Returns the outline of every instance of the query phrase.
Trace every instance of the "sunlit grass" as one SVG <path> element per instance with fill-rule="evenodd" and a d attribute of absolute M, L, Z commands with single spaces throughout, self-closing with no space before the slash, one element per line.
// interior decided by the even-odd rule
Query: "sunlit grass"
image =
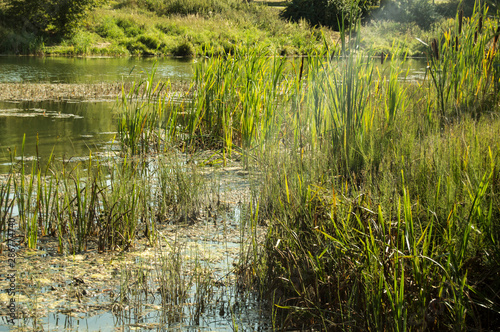
<path fill-rule="evenodd" d="M 64 165 L 61 170 L 21 161 L 0 191 L 0 204 L 9 207 L 9 192 L 13 191 L 26 244 L 35 247 L 39 236 L 55 228 L 48 220 L 56 220 L 57 236 L 74 251 L 85 250 L 86 242 L 97 237 L 100 250 L 127 248 L 141 231 L 154 244 L 156 224 L 172 213 L 182 222 L 194 220 L 207 194 L 198 167 L 175 155 L 180 151 L 190 153 L 211 149 L 207 164 L 226 163 L 242 156 L 243 166 L 257 173 L 245 219 L 250 246 L 238 267 L 248 288 L 253 280 L 262 297 L 273 304 L 275 329 L 311 327 L 321 330 L 408 330 L 495 328 L 500 320 L 499 278 L 500 154 L 499 82 L 498 22 L 485 21 L 486 12 L 479 8 L 469 20 L 460 19 L 427 45 L 428 65 L 426 76 L 420 81 L 409 81 L 402 60 L 393 57 L 385 70 L 358 51 L 360 35 L 342 36 L 338 48 L 331 48 L 326 36 L 321 48 L 298 60 L 267 55 L 269 50 L 242 43 L 231 52 L 197 63 L 190 92 L 179 104 L 169 99 L 169 84 L 154 82 L 154 74 L 122 95 L 119 124 L 123 155 L 105 166 L 91 155 L 86 163 Z M 165 288 L 162 296 L 171 305 L 171 294 L 178 293 L 175 301 L 182 301 L 185 287 L 198 283 L 195 279 L 183 280 L 179 273 L 182 264 L 175 257 L 159 270 Z M 255 231 L 257 224 L 266 224 L 269 232 L 262 244 Z M 147 165 L 150 156 L 160 159 L 155 169 Z M 394 44 L 390 54 L 401 54 L 399 45 Z M 200 295 L 206 286 L 200 279 Z"/>

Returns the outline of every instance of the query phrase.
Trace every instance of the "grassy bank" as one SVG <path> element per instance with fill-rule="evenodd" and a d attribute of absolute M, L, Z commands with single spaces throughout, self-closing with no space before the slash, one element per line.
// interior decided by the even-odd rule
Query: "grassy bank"
<path fill-rule="evenodd" d="M 12 54 L 83 55 L 200 56 L 234 53 L 256 44 L 265 46 L 265 51 L 277 54 L 301 54 L 322 45 L 318 30 L 312 29 L 305 22 L 298 24 L 288 23 L 279 18 L 279 10 L 272 6 L 256 2 L 247 3 L 239 0 L 207 1 L 193 0 L 184 2 L 176 1 L 121 1 L 107 1 L 99 7 L 91 11 L 70 37 L 64 37 L 58 40 L 50 36 L 40 36 L 40 33 L 22 33 L 7 26 L 0 27 L 0 35 L 2 39 L 0 46 L 0 52 Z"/>
<path fill-rule="evenodd" d="M 324 45 L 321 35 L 326 34 L 329 47 L 337 47 L 340 39 L 339 33 L 325 27 L 311 27 L 306 18 L 291 22 L 283 18 L 284 1 L 251 1 L 229 0 L 211 1 L 191 0 L 187 1 L 169 0 L 117 0 L 99 2 L 98 6 L 92 8 L 77 22 L 73 22 L 71 33 L 62 34 L 55 31 L 51 25 L 42 28 L 34 26 L 23 18 L 12 18 L 7 9 L 7 1 L 0 2 L 0 16 L 2 20 L 0 27 L 0 53 L 6 54 L 83 56 L 209 56 L 245 52 L 248 47 L 258 45 L 263 54 L 304 55 L 314 50 L 321 52 Z M 386 2 L 385 6 L 371 7 L 358 30 L 361 40 L 358 45 L 368 54 L 377 55 L 391 52 L 394 43 L 398 44 L 401 55 L 425 57 L 426 48 L 417 39 L 425 40 L 437 37 L 452 24 L 457 7 L 465 8 L 465 16 L 470 16 L 474 1 L 468 0 L 461 3 L 453 0 L 432 2 L 421 0 L 415 4 L 395 0 Z M 497 9 L 492 7 L 489 16 L 495 15 Z"/>

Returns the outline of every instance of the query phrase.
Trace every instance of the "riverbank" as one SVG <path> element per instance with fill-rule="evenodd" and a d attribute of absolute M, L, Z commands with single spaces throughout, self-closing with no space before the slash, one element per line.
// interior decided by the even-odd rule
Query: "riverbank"
<path fill-rule="evenodd" d="M 254 1 L 226 0 L 218 2 L 206 2 L 198 0 L 177 3 L 173 1 L 162 3 L 158 1 L 136 1 L 121 0 L 107 2 L 89 12 L 71 35 L 55 38 L 51 34 L 45 35 L 39 31 L 29 32 L 0 25 L 0 54 L 86 56 L 172 56 L 195 57 L 248 52 L 249 48 L 257 48 L 262 55 L 303 55 L 315 51 L 320 52 L 325 48 L 339 48 L 340 34 L 325 27 L 313 27 L 304 20 L 289 22 L 280 17 L 285 4 L 281 1 Z M 415 57 L 425 56 L 426 48 L 418 39 L 428 41 L 441 35 L 452 23 L 457 4 L 452 1 L 438 1 L 436 5 L 420 7 L 418 13 L 412 13 L 410 8 L 373 8 L 372 13 L 365 18 L 357 31 L 362 38 L 358 46 L 367 54 L 376 55 L 393 53 L 397 48 L 401 56 Z M 399 22 L 392 12 L 396 9 L 400 11 Z M 425 18 L 426 26 L 418 23 Z"/>
<path fill-rule="evenodd" d="M 158 2 L 128 1 L 109 1 L 90 12 L 71 37 L 65 37 L 58 41 L 49 39 L 32 33 L 23 33 L 5 26 L 0 28 L 0 52 L 8 54 L 57 55 L 104 55 L 119 56 L 128 55 L 151 56 L 202 56 L 241 52 L 250 47 L 259 45 L 264 53 L 288 55 L 303 54 L 310 50 L 322 47 L 321 32 L 329 35 L 334 34 L 326 29 L 314 29 L 304 22 L 297 24 L 286 22 L 279 17 L 279 8 L 259 2 L 246 2 L 238 0 L 227 0 L 216 2 L 195 1 L 180 3 L 177 7 L 173 5 L 169 7 Z"/>

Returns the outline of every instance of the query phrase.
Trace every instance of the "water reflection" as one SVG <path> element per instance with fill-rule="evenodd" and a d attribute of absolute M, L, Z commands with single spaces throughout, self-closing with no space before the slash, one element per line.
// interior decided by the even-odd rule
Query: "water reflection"
<path fill-rule="evenodd" d="M 192 75 L 192 61 L 167 58 L 83 58 L 49 57 L 17 57 L 8 56 L 0 58 L 0 83 L 93 83 L 110 82 L 131 81 L 146 77 L 156 63 L 157 68 L 156 77 L 167 80 L 177 81 L 190 79 Z"/>
<path fill-rule="evenodd" d="M 88 156 L 91 151 L 95 151 L 112 141 L 116 130 L 116 122 L 114 108 L 117 106 L 113 103 L 99 102 L 88 103 L 84 102 L 77 103 L 65 102 L 43 101 L 45 102 L 0 102 L 0 172 L 7 172 L 10 159 L 9 150 L 15 151 L 19 157 L 22 151 L 23 137 L 25 137 L 24 155 L 27 159 L 37 155 L 37 135 L 39 140 L 38 151 L 39 156 L 47 157 L 53 152 L 55 157 L 68 159 L 77 156 Z"/>

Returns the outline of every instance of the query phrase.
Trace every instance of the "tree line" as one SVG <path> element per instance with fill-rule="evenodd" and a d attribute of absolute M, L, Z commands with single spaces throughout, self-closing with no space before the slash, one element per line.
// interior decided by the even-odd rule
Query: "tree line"
<path fill-rule="evenodd" d="M 3 18 L 4 24 L 19 31 L 36 35 L 42 37 L 57 39 L 64 37 L 72 33 L 82 21 L 87 12 L 97 6 L 103 0 L 9 0 L 3 2 Z"/>

